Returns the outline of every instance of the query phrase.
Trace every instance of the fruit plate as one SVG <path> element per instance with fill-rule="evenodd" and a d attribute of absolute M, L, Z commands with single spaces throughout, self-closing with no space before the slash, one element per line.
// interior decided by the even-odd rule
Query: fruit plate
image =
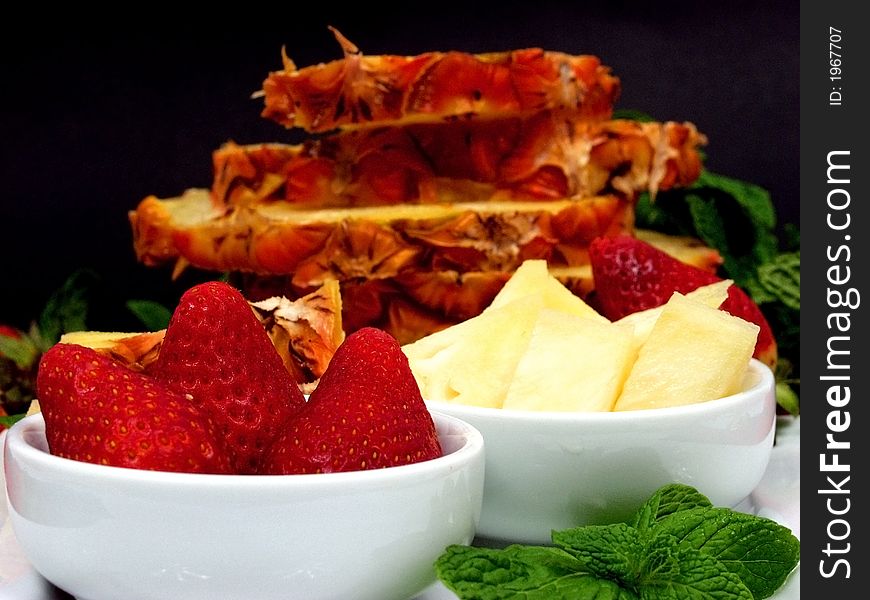
<path fill-rule="evenodd" d="M 749 497 L 735 508 L 739 510 L 771 518 L 792 529 L 796 536 L 800 537 L 800 418 L 780 417 L 777 426 L 777 435 L 770 462 L 761 482 Z M 34 570 L 22 554 L 7 519 L 7 508 L 5 499 L 0 505 L 0 600 L 71 600 L 71 596 L 51 585 Z M 777 600 L 798 600 L 800 596 L 800 575 L 799 566 L 783 587 L 770 598 Z M 456 600 L 456 596 L 439 583 L 435 583 L 414 600 Z M 0 464 L 0 479 L 5 493 L 4 472 Z M 0 448 L 5 436 L 0 432 Z"/>

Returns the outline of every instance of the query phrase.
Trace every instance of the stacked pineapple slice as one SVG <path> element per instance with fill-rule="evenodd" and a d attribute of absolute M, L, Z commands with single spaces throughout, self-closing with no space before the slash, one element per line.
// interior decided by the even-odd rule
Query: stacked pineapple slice
<path fill-rule="evenodd" d="M 137 257 L 146 265 L 176 264 L 176 273 L 187 266 L 230 273 L 249 298 L 299 297 L 330 281 L 339 281 L 346 332 L 371 324 L 385 329 L 405 343 L 482 313 L 525 259 L 542 259 L 574 293 L 582 296 L 591 288 L 587 246 L 593 238 L 634 232 L 634 207 L 637 195 L 692 183 L 702 169 L 697 148 L 706 141 L 691 123 L 642 123 L 611 119 L 620 81 L 595 57 L 531 49 L 476 55 L 458 52 L 432 52 L 414 56 L 366 56 L 335 31 L 344 52 L 343 59 L 299 69 L 285 55 L 283 69 L 269 74 L 263 85 L 264 117 L 318 135 L 302 144 L 225 145 L 213 153 L 214 180 L 210 190 L 189 190 L 175 199 L 145 198 L 130 215 Z M 677 246 L 694 264 L 715 269 L 720 259 L 716 252 Z"/>

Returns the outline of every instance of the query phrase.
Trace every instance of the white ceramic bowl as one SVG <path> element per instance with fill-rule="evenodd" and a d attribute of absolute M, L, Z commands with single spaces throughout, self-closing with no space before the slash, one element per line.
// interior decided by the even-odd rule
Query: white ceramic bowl
<path fill-rule="evenodd" d="M 535 412 L 484 408 L 430 401 L 430 409 L 450 414 L 470 423 L 482 433 L 486 444 L 486 471 L 483 509 L 477 534 L 493 540 L 549 544 L 551 531 L 583 525 L 615 522 L 625 519 L 662 484 L 679 482 L 694 486 L 717 506 L 735 506 L 759 484 L 769 460 L 775 433 L 774 377 L 768 367 L 753 359 L 741 392 L 730 397 L 688 406 L 624 412 L 594 413 Z"/>
<path fill-rule="evenodd" d="M 474 428 L 450 416 L 433 414 L 445 455 L 431 461 L 379 470 L 331 474 L 279 476 L 210 475 L 151 472 L 94 465 L 52 456 L 47 452 L 42 415 L 27 417 L 8 431 L 5 455 L 9 515 L 20 546 L 34 567 L 48 580 L 82 600 L 171 599 L 175 600 L 368 598 L 377 600 L 411 598 L 435 581 L 433 563 L 448 544 L 466 544 L 472 541 L 481 510 L 484 462 L 482 437 Z"/>

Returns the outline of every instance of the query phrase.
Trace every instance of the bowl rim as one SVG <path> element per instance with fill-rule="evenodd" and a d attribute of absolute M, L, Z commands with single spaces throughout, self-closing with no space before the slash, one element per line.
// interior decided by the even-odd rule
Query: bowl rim
<path fill-rule="evenodd" d="M 728 411 L 749 401 L 756 396 L 763 398 L 769 390 L 771 397 L 770 401 L 775 403 L 773 392 L 775 380 L 772 370 L 758 359 L 751 358 L 746 376 L 752 383 L 747 388 L 728 396 L 708 401 L 676 406 L 623 411 L 541 411 L 484 407 L 465 404 L 430 400 L 424 400 L 431 411 L 450 414 L 474 423 L 479 419 L 492 419 L 505 422 L 526 422 L 533 421 L 564 424 L 579 424 L 612 425 L 629 421 L 653 421 L 702 416 Z"/>
<path fill-rule="evenodd" d="M 472 425 L 453 415 L 430 410 L 439 438 L 461 436 L 462 444 L 453 451 L 436 458 L 415 463 L 376 469 L 332 473 L 277 475 L 187 473 L 147 470 L 90 463 L 57 456 L 33 445 L 26 437 L 35 435 L 45 444 L 45 422 L 42 413 L 36 413 L 25 417 L 6 430 L 2 450 L 7 471 L 9 458 L 45 471 L 56 472 L 62 477 L 99 480 L 140 485 L 160 484 L 209 489 L 232 488 L 257 490 L 263 488 L 279 490 L 292 489 L 343 488 L 349 485 L 383 485 L 436 474 L 453 472 L 473 461 L 476 455 L 482 454 L 484 442 L 482 434 Z"/>

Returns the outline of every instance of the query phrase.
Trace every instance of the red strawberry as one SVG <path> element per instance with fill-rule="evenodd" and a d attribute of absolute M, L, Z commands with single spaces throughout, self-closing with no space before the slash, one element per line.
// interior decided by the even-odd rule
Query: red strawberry
<path fill-rule="evenodd" d="M 37 377 L 37 391 L 45 423 L 47 441 L 52 454 L 80 461 L 137 469 L 200 473 L 230 473 L 230 464 L 220 445 L 214 425 L 187 398 L 143 374 L 135 372 L 92 349 L 72 344 L 56 344 L 42 356 Z"/>
<path fill-rule="evenodd" d="M 421 397 L 419 389 L 397 340 L 379 329 L 366 327 L 350 335 L 337 350 L 306 407 L 277 441 L 264 462 L 264 472 L 271 474 L 318 473 L 373 469 L 418 462 L 441 456 L 441 448 L 432 419 Z"/>
<path fill-rule="evenodd" d="M 714 274 L 682 262 L 647 243 L 629 236 L 619 236 L 614 238 L 599 237 L 590 244 L 589 252 L 595 286 L 595 301 L 603 314 L 611 320 L 616 320 L 628 314 L 662 305 L 666 302 L 675 291 L 684 294 L 722 279 Z M 728 297 L 721 307 L 726 312 L 757 324 L 760 328 L 754 356 L 774 368 L 777 358 L 777 345 L 770 326 L 757 304 L 741 289 L 733 284 L 729 289 Z"/>
<path fill-rule="evenodd" d="M 263 326 L 256 318 L 250 306 L 238 290 L 223 282 L 208 282 L 192 287 L 182 296 L 169 323 L 157 361 L 153 365 L 154 377 L 191 397 L 214 420 L 231 456 L 235 472 L 243 474 L 256 473 L 263 453 L 305 403 L 304 397 L 286 368 Z"/>

